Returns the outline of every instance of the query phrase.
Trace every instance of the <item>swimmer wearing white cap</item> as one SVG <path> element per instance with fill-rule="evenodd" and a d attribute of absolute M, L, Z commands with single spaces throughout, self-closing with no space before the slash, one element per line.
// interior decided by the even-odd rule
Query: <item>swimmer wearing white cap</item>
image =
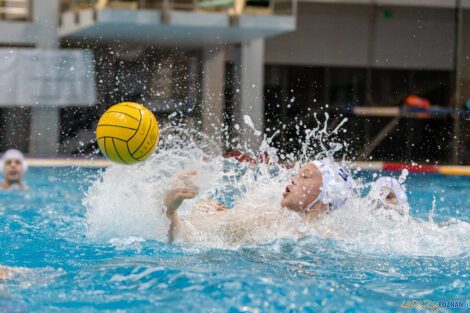
<path fill-rule="evenodd" d="M 392 209 L 398 213 L 403 216 L 408 215 L 409 210 L 408 199 L 404 188 L 396 178 L 385 176 L 380 178 L 375 182 L 376 186 L 380 188 L 381 196 L 379 200 L 375 205 L 374 209 Z"/>
<path fill-rule="evenodd" d="M 299 170 L 297 175 L 291 179 L 291 184 L 287 186 L 283 195 L 281 202 L 281 206 L 290 210 L 298 212 L 304 221 L 312 222 L 318 219 L 321 214 L 340 206 L 344 205 L 348 199 L 353 195 L 354 189 L 354 183 L 351 177 L 342 169 L 322 161 L 315 161 L 302 166 Z M 193 171 L 178 176 L 176 186 L 170 188 L 165 192 L 164 203 L 167 209 L 166 214 L 172 224 L 170 226 L 169 237 L 171 243 L 177 234 L 183 230 L 182 222 L 176 211 L 182 203 L 184 199 L 192 199 L 198 194 L 199 188 L 189 179 L 197 173 Z M 220 211 L 227 210 L 223 205 L 216 202 L 211 204 L 215 211 Z"/>
<path fill-rule="evenodd" d="M 4 153 L 1 160 L 1 164 L 0 168 L 4 175 L 4 179 L 2 184 L 0 185 L 0 189 L 21 189 L 25 190 L 30 188 L 22 183 L 23 173 L 27 170 L 28 166 L 26 162 L 22 153 L 18 150 L 14 149 L 10 149 Z"/>
<path fill-rule="evenodd" d="M 286 187 L 281 204 L 284 207 L 312 217 L 345 204 L 347 199 L 351 197 L 354 189 L 354 182 L 350 176 L 342 169 L 322 161 L 314 161 L 301 167 L 297 175 L 291 179 L 292 184 Z"/>

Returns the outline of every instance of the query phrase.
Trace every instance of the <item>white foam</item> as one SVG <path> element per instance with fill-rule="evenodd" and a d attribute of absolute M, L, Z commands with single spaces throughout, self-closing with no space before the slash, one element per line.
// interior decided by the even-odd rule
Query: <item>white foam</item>
<path fill-rule="evenodd" d="M 252 120 L 250 116 L 249 115 L 245 115 L 243 116 L 245 124 L 247 124 L 253 131 L 255 136 L 260 136 L 262 134 L 258 129 L 257 131 Z"/>
<path fill-rule="evenodd" d="M 299 168 L 299 163 L 291 170 L 275 164 L 270 165 L 262 163 L 255 167 L 247 163 L 240 163 L 232 159 L 225 160 L 217 154 L 208 139 L 197 133 L 172 129 L 165 135 L 166 141 L 159 145 L 159 151 L 148 160 L 133 166 L 114 165 L 108 168 L 90 188 L 84 201 L 87 211 L 88 236 L 92 239 L 107 242 L 113 239 L 113 244 L 120 247 L 141 240 L 151 239 L 166 242 L 169 226 L 169 222 L 164 213 L 163 196 L 172 176 L 181 172 L 195 169 L 199 172 L 194 181 L 202 187 L 201 193 L 194 199 L 184 201 L 179 212 L 190 232 L 190 245 L 200 247 L 236 248 L 241 245 L 267 243 L 279 238 L 298 238 L 308 232 L 317 240 L 319 236 L 333 236 L 339 247 L 364 253 L 453 256 L 470 254 L 470 224 L 454 219 L 441 225 L 388 211 L 371 212 L 373 205 L 361 198 L 352 198 L 341 208 L 328 214 L 314 229 L 303 222 L 298 214 L 279 207 L 282 193 L 289 181 Z M 320 157 L 332 157 L 342 143 L 332 143 L 324 127 L 309 131 L 299 159 L 305 161 Z M 217 198 L 228 205 L 228 200 L 235 200 L 236 207 L 227 212 L 202 213 L 197 205 L 206 198 Z M 267 153 L 271 160 L 277 160 L 277 151 L 269 145 L 270 139 L 265 138 L 262 147 L 262 153 Z M 358 183 L 358 189 L 369 188 L 368 184 Z M 371 192 L 370 197 L 377 199 L 382 195 Z M 406 173 L 402 174 L 399 181 L 406 182 Z M 341 167 L 348 167 L 347 162 L 342 162 Z M 293 156 L 281 156 L 282 160 Z"/>

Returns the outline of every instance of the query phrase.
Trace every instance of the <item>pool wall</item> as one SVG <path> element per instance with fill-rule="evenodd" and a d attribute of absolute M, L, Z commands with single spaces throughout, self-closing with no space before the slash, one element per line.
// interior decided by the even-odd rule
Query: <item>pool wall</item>
<path fill-rule="evenodd" d="M 371 162 L 353 162 L 352 164 L 362 170 L 387 171 L 400 171 L 406 169 L 410 172 L 435 173 L 439 173 L 447 175 L 470 175 L 470 166 L 448 166 L 444 165 L 440 166 L 436 165 L 407 164 L 376 161 Z M 38 167 L 94 167 L 98 168 L 110 166 L 112 163 L 108 160 L 104 158 L 87 158 L 67 157 L 65 158 L 25 158 L 29 165 L 29 166 Z M 236 160 L 250 162 L 254 160 L 241 154 L 241 156 L 236 156 Z"/>

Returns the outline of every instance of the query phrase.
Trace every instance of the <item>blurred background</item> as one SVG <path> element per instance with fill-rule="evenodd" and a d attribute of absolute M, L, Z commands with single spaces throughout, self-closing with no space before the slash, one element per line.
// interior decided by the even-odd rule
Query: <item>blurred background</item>
<path fill-rule="evenodd" d="M 299 128 L 316 126 L 315 115 L 323 122 L 328 113 L 328 129 L 333 129 L 345 118 L 349 119 L 339 136 L 348 143 L 348 156 L 356 160 L 380 160 L 404 162 L 470 164 L 469 128 L 470 106 L 470 0 L 141 0 L 0 0 L 0 149 L 17 148 L 33 156 L 88 155 L 97 154 L 95 130 L 100 115 L 113 104 L 124 101 L 139 102 L 154 112 L 161 126 L 182 122 L 211 136 L 225 153 L 234 150 L 238 142 L 248 142 L 255 150 L 261 140 L 244 121 L 244 115 L 250 115 L 254 128 L 270 136 L 278 132 L 273 143 L 283 153 L 296 152 L 303 135 Z"/>

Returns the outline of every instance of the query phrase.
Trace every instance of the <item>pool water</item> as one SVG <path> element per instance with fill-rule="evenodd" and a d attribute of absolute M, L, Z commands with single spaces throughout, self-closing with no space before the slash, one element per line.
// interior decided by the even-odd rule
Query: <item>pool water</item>
<path fill-rule="evenodd" d="M 470 301 L 470 257 L 469 242 L 470 204 L 468 194 L 470 178 L 435 174 L 410 174 L 406 182 L 411 209 L 410 215 L 427 221 L 435 200 L 433 219 L 437 228 L 455 224 L 455 241 L 449 241 L 449 253 L 445 253 L 445 247 L 435 250 L 430 246 L 396 250 L 364 249 L 353 247 L 339 239 L 324 239 L 314 236 L 298 240 L 284 239 L 261 245 L 242 246 L 236 249 L 200 249 L 171 245 L 161 241 L 131 236 L 101 241 L 89 237 L 87 213 L 83 200 L 89 188 L 103 170 L 80 168 L 31 168 L 26 175 L 26 183 L 31 187 L 30 191 L 0 191 L 0 247 L 0 264 L 22 268 L 15 271 L 13 279 L 0 284 L 0 312 L 320 312 L 412 312 L 418 309 L 400 308 L 403 301 L 421 300 L 442 301 Z M 372 178 L 371 173 L 360 174 L 367 180 Z M 441 308 L 441 313 L 459 310 Z"/>

